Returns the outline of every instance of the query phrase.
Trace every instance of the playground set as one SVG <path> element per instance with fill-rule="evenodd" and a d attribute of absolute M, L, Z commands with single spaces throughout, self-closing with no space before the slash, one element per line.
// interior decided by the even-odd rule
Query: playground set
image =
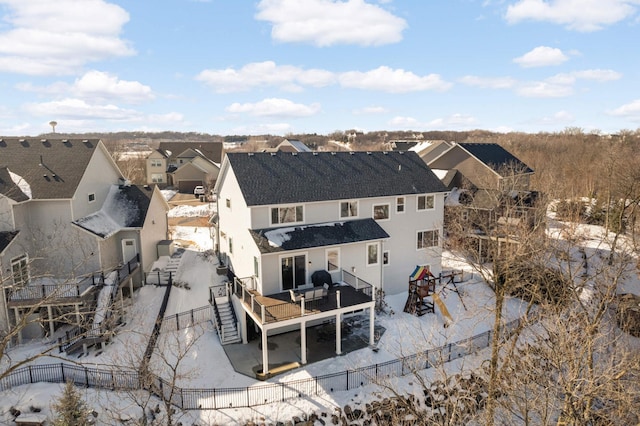
<path fill-rule="evenodd" d="M 435 313 L 434 308 L 435 304 L 445 320 L 444 326 L 446 327 L 454 321 L 439 294 L 447 288 L 456 293 L 460 299 L 465 310 L 467 309 L 455 283 L 460 282 L 463 274 L 462 271 L 453 271 L 435 276 L 429 271 L 428 267 L 422 266 L 417 266 L 409 277 L 409 282 L 408 297 L 404 308 L 404 312 L 419 316 L 429 313 Z M 435 290 L 439 287 L 439 293 Z"/>

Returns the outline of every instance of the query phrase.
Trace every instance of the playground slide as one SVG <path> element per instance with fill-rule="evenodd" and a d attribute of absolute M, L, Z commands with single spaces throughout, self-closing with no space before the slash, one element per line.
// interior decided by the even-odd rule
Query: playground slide
<path fill-rule="evenodd" d="M 445 318 L 446 319 L 445 326 L 446 327 L 451 323 L 453 323 L 453 319 L 448 310 L 446 306 L 437 293 L 432 293 L 433 300 L 438 307 L 441 313 Z"/>

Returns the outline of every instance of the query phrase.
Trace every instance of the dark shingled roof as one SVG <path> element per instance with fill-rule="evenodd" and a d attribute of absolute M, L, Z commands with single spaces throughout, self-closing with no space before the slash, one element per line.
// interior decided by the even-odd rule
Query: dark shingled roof
<path fill-rule="evenodd" d="M 236 176 L 245 200 L 249 206 L 363 198 L 427 193 L 446 192 L 446 188 L 415 152 L 378 152 L 357 152 L 245 153 L 228 153 L 227 157 Z"/>
<path fill-rule="evenodd" d="M 0 138 L 0 169 L 6 169 L 23 178 L 31 187 L 31 199 L 61 199 L 72 198 L 92 156 L 99 142 L 98 138 L 86 140 L 75 139 Z M 17 192 L 15 184 L 8 178 L 8 173 L 4 172 L 0 174 L 0 193 L 16 201 L 23 201 L 27 199 L 22 191 Z"/>
<path fill-rule="evenodd" d="M 335 222 L 255 230 L 249 230 L 261 253 L 270 253 L 351 243 L 389 238 L 388 234 L 371 218 L 366 219 L 340 222 Z"/>
<path fill-rule="evenodd" d="M 521 161 L 499 145 L 494 143 L 459 143 L 460 146 L 498 173 L 503 173 L 507 171 L 503 167 L 511 168 L 522 173 L 533 173 L 534 171 Z"/>
<path fill-rule="evenodd" d="M 223 144 L 220 142 L 208 142 L 205 141 L 201 142 L 160 142 L 158 149 L 165 155 L 168 157 L 174 158 L 181 154 L 185 151 L 189 149 L 197 150 L 206 158 L 216 163 L 220 164 L 222 157 L 222 152 Z"/>
<path fill-rule="evenodd" d="M 3 231 L 5 232 L 0 232 L 0 253 L 2 253 L 6 247 L 10 244 L 13 239 L 18 235 L 19 231 Z"/>

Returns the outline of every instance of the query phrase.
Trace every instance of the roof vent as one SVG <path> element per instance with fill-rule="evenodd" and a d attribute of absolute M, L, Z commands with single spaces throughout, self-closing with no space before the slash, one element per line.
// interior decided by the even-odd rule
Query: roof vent
<path fill-rule="evenodd" d="M 388 151 L 384 151 L 383 153 L 384 155 L 388 155 Z"/>
<path fill-rule="evenodd" d="M 249 152 L 247 153 L 249 157 L 253 156 L 255 154 L 253 152 Z"/>
<path fill-rule="evenodd" d="M 401 169 L 401 164 L 398 164 L 398 170 L 400 173 Z"/>
<path fill-rule="evenodd" d="M 271 152 L 270 155 L 273 156 L 271 157 L 276 156 L 276 152 Z"/>
<path fill-rule="evenodd" d="M 297 152 L 292 152 L 292 156 L 297 156 Z"/>
<path fill-rule="evenodd" d="M 313 156 L 317 156 L 319 154 L 317 152 L 313 152 Z"/>
<path fill-rule="evenodd" d="M 46 141 L 47 143 L 47 139 L 45 138 L 40 140 L 42 141 L 41 142 L 45 143 Z"/>
<path fill-rule="evenodd" d="M 21 143 L 26 142 L 26 140 L 24 139 L 19 139 L 20 144 Z"/>
<path fill-rule="evenodd" d="M 67 139 L 62 139 L 61 142 L 63 143 L 67 143 L 70 141 Z"/>
<path fill-rule="evenodd" d="M 332 156 L 335 156 L 336 154 L 335 150 L 334 152 L 333 150 L 331 153 Z"/>
<path fill-rule="evenodd" d="M 365 152 L 368 154 L 366 155 L 371 155 L 371 152 L 369 151 Z"/>
<path fill-rule="evenodd" d="M 354 155 L 356 153 L 353 151 L 349 151 L 350 156 L 351 155 Z"/>
<path fill-rule="evenodd" d="M 90 142 L 89 141 L 88 139 L 85 139 L 81 142 L 86 143 Z"/>

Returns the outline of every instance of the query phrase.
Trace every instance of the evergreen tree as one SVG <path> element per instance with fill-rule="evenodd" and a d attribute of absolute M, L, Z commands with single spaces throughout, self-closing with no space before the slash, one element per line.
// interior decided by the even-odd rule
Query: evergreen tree
<path fill-rule="evenodd" d="M 85 426 L 91 424 L 89 420 L 91 411 L 88 407 L 73 383 L 70 380 L 66 385 L 62 395 L 58 401 L 53 406 L 54 411 L 58 414 L 53 422 L 53 426 Z"/>

